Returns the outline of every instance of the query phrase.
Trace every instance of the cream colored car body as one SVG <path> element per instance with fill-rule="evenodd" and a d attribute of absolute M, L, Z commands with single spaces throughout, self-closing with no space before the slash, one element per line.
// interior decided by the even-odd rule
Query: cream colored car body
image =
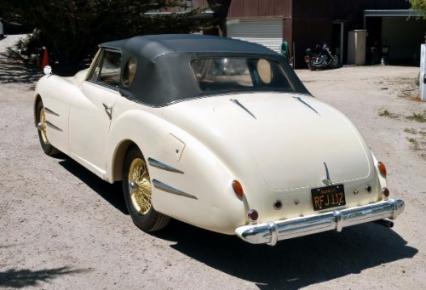
<path fill-rule="evenodd" d="M 126 99 L 118 91 L 86 81 L 87 69 L 70 78 L 64 78 L 53 75 L 43 77 L 36 87 L 36 98 L 41 98 L 46 109 L 48 125 L 47 133 L 50 143 L 101 178 L 111 183 L 121 180 L 123 159 L 130 143 L 138 146 L 146 159 L 151 158 L 177 169 L 182 173 L 165 170 L 149 165 L 150 177 L 194 197 L 190 198 L 172 193 L 153 187 L 152 202 L 157 211 L 174 218 L 199 227 L 226 234 L 235 234 L 235 228 L 248 224 L 247 213 L 249 209 L 257 209 L 260 223 L 319 214 L 313 210 L 311 189 L 325 186 L 326 168 L 333 184 L 344 184 L 346 195 L 346 205 L 340 208 L 347 208 L 365 205 L 385 199 L 381 192 L 387 181 L 377 172 L 377 162 L 353 124 L 339 111 L 310 96 L 291 93 L 255 93 L 213 96 L 185 101 L 159 108 L 154 108 Z M 242 202 L 234 193 L 231 185 L 233 180 L 239 180 L 244 188 L 245 198 Z M 230 100 L 235 98 L 251 112 L 253 116 Z M 111 120 L 104 108 L 112 108 Z M 282 208 L 273 207 L 278 200 L 282 203 Z"/>

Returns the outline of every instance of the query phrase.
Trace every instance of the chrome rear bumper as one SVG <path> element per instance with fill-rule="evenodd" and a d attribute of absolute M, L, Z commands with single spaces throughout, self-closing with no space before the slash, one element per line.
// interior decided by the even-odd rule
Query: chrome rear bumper
<path fill-rule="evenodd" d="M 315 215 L 254 225 L 249 225 L 238 227 L 235 231 L 238 236 L 245 241 L 254 244 L 267 244 L 273 246 L 279 241 L 327 231 L 335 230 L 340 232 L 343 228 L 355 225 L 374 221 L 389 218 L 394 219 L 404 211 L 405 204 L 403 200 L 395 200 L 392 199 L 363 206 L 351 208 Z"/>

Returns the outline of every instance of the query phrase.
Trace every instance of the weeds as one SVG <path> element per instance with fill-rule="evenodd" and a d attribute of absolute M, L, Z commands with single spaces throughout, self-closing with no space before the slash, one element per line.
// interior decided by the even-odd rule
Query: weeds
<path fill-rule="evenodd" d="M 426 122 L 426 111 L 422 113 L 412 113 L 412 115 L 411 116 L 407 116 L 406 119 L 413 121 L 424 123 Z"/>
<path fill-rule="evenodd" d="M 393 113 L 385 109 L 386 110 L 379 111 L 379 116 L 388 118 L 395 119 L 399 118 L 399 114 Z"/>
<path fill-rule="evenodd" d="M 415 135 L 417 134 L 417 130 L 413 128 L 407 128 L 403 130 L 405 131 L 404 132 Z"/>
<path fill-rule="evenodd" d="M 414 150 L 417 151 L 421 148 L 420 147 L 418 141 L 414 138 L 407 138 L 407 139 L 412 145 Z"/>

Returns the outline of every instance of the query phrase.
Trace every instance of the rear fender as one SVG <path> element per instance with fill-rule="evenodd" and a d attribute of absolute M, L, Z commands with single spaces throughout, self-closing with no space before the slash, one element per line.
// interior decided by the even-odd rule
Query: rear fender
<path fill-rule="evenodd" d="M 246 210 L 244 202 L 238 199 L 234 193 L 231 186 L 234 176 L 227 166 L 204 145 L 191 135 L 148 111 L 140 110 L 132 110 L 126 112 L 113 122 L 107 144 L 112 144 L 107 150 L 107 156 L 110 156 L 107 166 L 107 179 L 111 182 L 121 180 L 121 169 L 116 168 L 122 166 L 123 156 L 117 158 L 117 154 L 123 154 L 123 148 L 131 144 L 138 146 L 147 161 L 153 159 L 180 171 L 176 172 L 162 169 L 147 162 L 151 180 L 154 184 L 152 195 L 153 206 L 159 212 L 187 223 L 214 231 L 233 235 L 236 227 L 245 223 Z M 168 191 L 155 186 L 159 182 L 175 189 Z M 175 194 L 179 192 L 185 194 Z"/>

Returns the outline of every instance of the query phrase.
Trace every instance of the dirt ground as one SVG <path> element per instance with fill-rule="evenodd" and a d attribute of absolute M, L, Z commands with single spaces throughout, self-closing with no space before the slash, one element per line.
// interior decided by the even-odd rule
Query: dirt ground
<path fill-rule="evenodd" d="M 393 196 L 406 199 L 406 210 L 392 230 L 371 223 L 346 229 L 341 233 L 332 232 L 281 242 L 275 247 L 248 245 L 236 238 L 212 233 L 177 222 L 172 222 L 166 230 L 157 234 L 145 234 L 133 225 L 126 211 L 119 187 L 110 185 L 101 181 L 73 161 L 49 158 L 41 152 L 33 123 L 32 100 L 35 75 L 0 55 L 0 288 L 67 289 L 330 289 L 426 289 L 426 125 L 422 117 L 426 110 L 426 104 L 414 100 L 414 80 L 419 69 L 410 67 L 347 67 L 331 71 L 313 72 L 302 70 L 297 72 L 315 96 L 344 112 L 357 126 L 378 158 L 387 164 L 389 174 L 388 181 Z M 0 53 L 17 39 L 12 36 L 0 41 Z"/>

